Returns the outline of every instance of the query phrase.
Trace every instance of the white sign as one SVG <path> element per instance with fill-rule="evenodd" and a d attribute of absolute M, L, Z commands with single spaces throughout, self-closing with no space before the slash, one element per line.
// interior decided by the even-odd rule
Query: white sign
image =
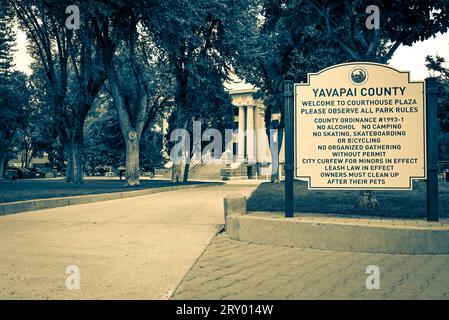
<path fill-rule="evenodd" d="M 386 65 L 371 63 L 347 63 L 328 68 L 318 73 L 308 75 L 308 84 L 295 84 L 295 116 L 296 178 L 308 178 L 310 189 L 387 190 L 411 189 L 413 179 L 426 179 L 425 88 L 424 82 L 410 82 L 409 72 L 401 72 Z"/>

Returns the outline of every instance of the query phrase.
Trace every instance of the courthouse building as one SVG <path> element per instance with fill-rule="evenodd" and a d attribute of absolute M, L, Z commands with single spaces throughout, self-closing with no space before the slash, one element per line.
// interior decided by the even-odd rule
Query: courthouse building
<path fill-rule="evenodd" d="M 234 131 L 233 140 L 233 146 L 232 150 L 224 150 L 220 161 L 210 161 L 210 157 L 206 157 L 201 161 L 192 160 L 189 175 L 191 178 L 202 179 L 218 179 L 224 176 L 230 179 L 235 178 L 268 179 L 271 173 L 271 157 L 268 139 L 266 132 L 264 117 L 264 105 L 262 100 L 253 98 L 253 94 L 258 90 L 235 76 L 232 76 L 232 81 L 225 84 L 225 86 L 232 98 L 232 103 L 234 106 L 234 127 L 238 129 Z M 284 154 L 284 150 L 282 145 L 279 162 L 283 165 Z M 273 120 L 279 119 L 279 115 L 274 115 Z M 232 151 L 232 155 L 231 162 L 228 153 Z M 165 131 L 168 125 L 164 123 L 163 128 Z M 170 162 L 167 167 L 171 166 Z"/>

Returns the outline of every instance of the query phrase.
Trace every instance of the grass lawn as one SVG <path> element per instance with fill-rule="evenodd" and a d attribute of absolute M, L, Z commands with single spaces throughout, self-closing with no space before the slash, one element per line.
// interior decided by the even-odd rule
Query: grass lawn
<path fill-rule="evenodd" d="M 295 194 L 294 206 L 295 212 L 330 214 L 369 215 L 395 217 L 404 217 L 417 218 L 426 216 L 426 187 L 425 182 L 421 181 L 415 182 L 413 191 L 376 191 L 375 194 L 380 206 L 378 210 L 357 209 L 355 206 L 359 191 L 311 191 L 307 190 L 307 182 L 301 181 L 295 181 L 294 186 L 294 196 Z M 248 211 L 280 211 L 283 215 L 284 207 L 284 183 L 279 184 L 263 183 L 254 191 L 248 201 Z M 440 217 L 449 217 L 449 183 L 445 182 L 440 182 L 439 187 L 439 207 Z"/>
<path fill-rule="evenodd" d="M 85 195 L 128 191 L 174 186 L 169 180 L 141 180 L 141 185 L 138 187 L 124 187 L 124 182 L 114 178 L 94 179 L 86 178 L 84 184 L 74 185 L 65 183 L 63 179 L 42 179 L 18 180 L 18 182 L 12 183 L 8 180 L 4 181 L 0 181 L 0 203 L 38 199 Z M 193 182 L 187 184 L 207 184 L 207 182 Z"/>

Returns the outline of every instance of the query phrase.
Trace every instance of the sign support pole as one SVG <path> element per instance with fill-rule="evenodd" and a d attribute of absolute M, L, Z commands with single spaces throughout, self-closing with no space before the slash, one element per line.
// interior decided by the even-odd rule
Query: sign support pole
<path fill-rule="evenodd" d="M 294 194 L 293 190 L 294 172 L 294 155 L 295 151 L 294 144 L 294 105 L 293 101 L 294 97 L 294 84 L 292 80 L 285 80 L 283 83 L 284 103 L 285 107 L 284 113 L 285 119 L 285 218 L 291 218 L 294 214 Z"/>
<path fill-rule="evenodd" d="M 426 78 L 426 98 L 427 106 L 426 110 L 427 136 L 427 189 L 427 221 L 439 221 L 438 204 L 438 144 L 439 138 L 437 120 L 437 94 L 438 94 L 436 78 Z"/>

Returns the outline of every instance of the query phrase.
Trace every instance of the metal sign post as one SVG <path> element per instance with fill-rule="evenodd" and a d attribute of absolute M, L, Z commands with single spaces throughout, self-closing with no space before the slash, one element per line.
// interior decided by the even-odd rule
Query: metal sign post
<path fill-rule="evenodd" d="M 426 110 L 427 128 L 427 200 L 427 221 L 439 221 L 438 204 L 438 142 L 439 138 L 437 120 L 437 94 L 438 94 L 436 78 L 426 78 L 426 98 L 427 106 Z"/>
<path fill-rule="evenodd" d="M 285 111 L 285 217 L 293 217 L 294 213 L 294 192 L 293 188 L 294 172 L 294 155 L 295 151 L 294 142 L 294 108 L 293 104 L 294 94 L 294 82 L 291 80 L 285 80 L 283 84 Z"/>

